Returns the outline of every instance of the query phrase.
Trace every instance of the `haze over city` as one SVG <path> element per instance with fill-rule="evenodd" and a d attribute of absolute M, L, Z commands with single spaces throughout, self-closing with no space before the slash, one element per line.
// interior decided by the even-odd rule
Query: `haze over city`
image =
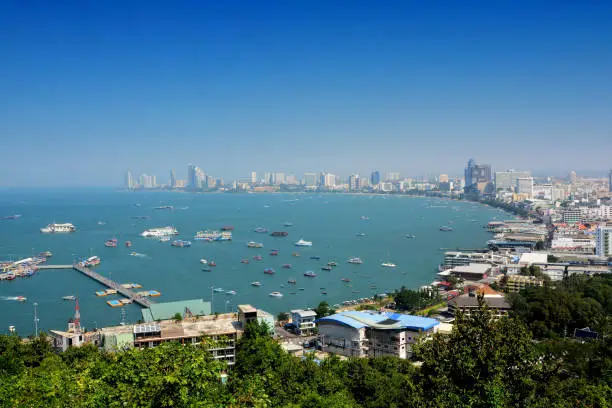
<path fill-rule="evenodd" d="M 154 4 L 147 2 L 60 2 L 32 4 L 17 2 L 3 5 L 0 15 L 2 65 L 0 69 L 0 133 L 6 153 L 0 163 L 0 186 L 119 185 L 126 169 L 164 178 L 173 167 L 185 178 L 187 164 L 194 163 L 216 176 L 228 179 L 248 177 L 249 171 L 281 171 L 292 173 L 328 171 L 341 174 L 397 171 L 407 176 L 446 173 L 459 176 L 471 156 L 495 169 L 516 168 L 567 175 L 567 167 L 606 175 L 612 143 L 612 77 L 611 27 L 612 4 L 510 2 L 503 5 L 482 2 L 467 9 L 457 2 L 386 2 L 384 8 L 374 2 L 261 2 Z"/>

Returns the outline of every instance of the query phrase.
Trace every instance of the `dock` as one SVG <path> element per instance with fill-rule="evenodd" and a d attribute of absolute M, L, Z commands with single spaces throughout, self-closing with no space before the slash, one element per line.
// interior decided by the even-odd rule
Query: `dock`
<path fill-rule="evenodd" d="M 140 296 L 131 290 L 124 287 L 120 284 L 105 277 L 90 269 L 91 268 L 84 267 L 78 264 L 74 264 L 70 265 L 38 265 L 37 269 L 41 270 L 48 269 L 73 269 L 111 289 L 115 290 L 126 298 L 129 299 L 143 307 L 148 308 L 155 302 L 147 298 Z"/>

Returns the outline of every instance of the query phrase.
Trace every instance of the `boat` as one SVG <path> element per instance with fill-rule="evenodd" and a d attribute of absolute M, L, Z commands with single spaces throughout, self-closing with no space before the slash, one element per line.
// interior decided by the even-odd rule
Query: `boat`
<path fill-rule="evenodd" d="M 132 219 L 145 220 L 151 218 L 148 216 L 131 216 L 130 218 Z"/>
<path fill-rule="evenodd" d="M 15 220 L 20 218 L 23 216 L 20 214 L 14 214 L 12 215 L 4 216 L 0 217 L 0 219 L 7 220 Z"/>
<path fill-rule="evenodd" d="M 327 265 L 320 268 L 323 270 L 330 271 L 333 269 L 331 266 Z"/>
<path fill-rule="evenodd" d="M 321 293 L 322 295 L 326 295 L 329 293 L 326 291 L 322 291 Z"/>
<path fill-rule="evenodd" d="M 98 225 L 102 226 L 107 224 L 106 223 L 105 221 L 98 221 L 97 224 Z"/>
<path fill-rule="evenodd" d="M 214 288 L 213 291 L 219 293 L 225 292 L 226 291 L 222 288 Z"/>
<path fill-rule="evenodd" d="M 263 243 L 253 242 L 255 241 L 250 241 L 247 243 L 247 247 L 252 248 L 263 248 Z"/>
<path fill-rule="evenodd" d="M 318 276 L 312 271 L 308 271 L 304 273 L 304 276 L 307 277 L 314 277 Z"/>
<path fill-rule="evenodd" d="M 131 241 L 126 241 L 125 244 L 126 247 L 128 248 L 132 246 L 132 245 Z"/>
<path fill-rule="evenodd" d="M 228 231 L 208 230 L 204 230 L 202 231 L 198 231 L 194 236 L 193 240 L 201 240 L 210 242 L 215 241 L 232 241 L 232 233 Z"/>
<path fill-rule="evenodd" d="M 256 282 L 251 282 L 251 285 L 257 287 L 263 286 L 262 285 L 262 283 L 258 281 L 254 281 Z"/>
<path fill-rule="evenodd" d="M 50 224 L 45 227 L 40 229 L 41 233 L 68 233 L 75 232 L 76 228 L 73 224 L 69 223 L 63 223 L 61 224 L 55 223 L 51 224 Z"/>
<path fill-rule="evenodd" d="M 270 235 L 274 237 L 284 237 L 288 235 L 288 232 L 282 231 L 274 231 L 276 232 L 272 232 Z"/>
<path fill-rule="evenodd" d="M 254 257 L 253 255 L 253 260 L 260 261 L 263 259 L 261 255 L 255 255 Z"/>
<path fill-rule="evenodd" d="M 141 253 L 133 252 L 132 253 L 131 251 L 130 256 L 141 257 L 146 257 L 146 255 Z"/>
<path fill-rule="evenodd" d="M 206 259 L 202 258 L 201 260 L 200 258 L 200 263 L 205 265 L 209 263 L 208 262 Z"/>
<path fill-rule="evenodd" d="M 381 266 L 383 267 L 394 268 L 398 265 L 391 263 L 382 263 Z"/>
<path fill-rule="evenodd" d="M 292 267 L 292 265 L 290 264 L 285 264 L 281 267 L 287 269 L 291 269 Z"/>
<path fill-rule="evenodd" d="M 412 234 L 406 234 L 406 236 L 404 237 L 411 239 L 416 238 L 416 235 Z"/>
<path fill-rule="evenodd" d="M 211 267 L 216 267 L 217 265 L 215 261 L 210 261 L 208 265 Z"/>
<path fill-rule="evenodd" d="M 64 300 L 72 301 L 76 300 L 76 296 L 72 295 L 68 295 L 70 296 L 65 296 L 61 298 Z"/>
<path fill-rule="evenodd" d="M 39 256 L 44 257 L 46 258 L 54 256 L 52 255 L 54 254 L 50 251 L 44 251 L 40 253 Z"/>
<path fill-rule="evenodd" d="M 327 266 L 333 267 L 337 266 L 337 263 L 333 261 L 331 261 L 327 263 Z"/>
<path fill-rule="evenodd" d="M 283 297 L 283 294 L 279 292 L 278 292 L 274 291 L 276 292 L 272 292 L 268 295 L 271 297 Z"/>
<path fill-rule="evenodd" d="M 17 295 L 16 300 L 20 302 L 24 302 L 28 299 L 26 297 L 22 296 L 18 296 Z"/>
<path fill-rule="evenodd" d="M 301 239 L 294 243 L 295 246 L 299 246 L 310 247 L 312 246 L 312 242 L 310 241 L 306 241 L 302 239 Z"/>
<path fill-rule="evenodd" d="M 371 219 L 369 217 L 364 215 L 365 216 L 361 216 L 360 219 L 363 220 L 367 220 Z"/>
<path fill-rule="evenodd" d="M 235 295 L 238 293 L 234 290 L 229 290 L 231 291 L 224 292 L 228 295 Z"/>
<path fill-rule="evenodd" d="M 320 256 L 311 256 L 310 259 L 313 260 L 320 260 Z"/>
<path fill-rule="evenodd" d="M 258 227 L 254 229 L 254 232 L 259 233 L 267 233 L 268 231 L 269 230 L 263 227 Z"/>
<path fill-rule="evenodd" d="M 175 208 L 171 205 L 161 205 L 163 206 L 158 206 L 154 208 L 157 210 L 172 210 Z"/>
<path fill-rule="evenodd" d="M 100 258 L 97 256 L 92 256 L 83 261 L 79 262 L 82 267 L 91 267 L 99 265 L 101 262 Z"/>
<path fill-rule="evenodd" d="M 202 267 L 202 271 L 207 272 L 211 272 L 211 268 L 207 266 L 203 268 Z"/>
<path fill-rule="evenodd" d="M 286 227 L 292 227 L 294 224 L 290 222 L 285 222 L 283 225 Z"/>
<path fill-rule="evenodd" d="M 305 291 L 305 288 L 300 288 L 297 290 L 301 291 Z"/>
<path fill-rule="evenodd" d="M 351 264 L 362 264 L 363 262 L 360 258 L 356 257 L 348 260 L 347 262 Z"/>
<path fill-rule="evenodd" d="M 350 279 L 348 278 L 342 278 L 341 281 L 349 283 L 347 282 L 350 282 Z"/>
<path fill-rule="evenodd" d="M 221 231 L 230 231 L 234 230 L 234 227 L 230 225 L 225 226 L 221 227 Z"/>
<path fill-rule="evenodd" d="M 449 232 L 453 231 L 453 228 L 449 226 L 442 226 L 438 229 L 441 231 L 445 232 Z"/>
<path fill-rule="evenodd" d="M 159 237 L 159 242 L 168 242 L 170 241 L 170 237 L 161 237 L 160 239 Z"/>
<path fill-rule="evenodd" d="M 176 240 L 171 243 L 171 246 L 178 247 L 189 247 L 192 245 L 191 241 L 185 240 Z"/>
<path fill-rule="evenodd" d="M 178 231 L 173 227 L 171 226 L 168 226 L 164 227 L 159 227 L 146 230 L 141 233 L 140 236 L 145 237 L 152 237 L 156 238 L 167 237 L 173 235 L 178 235 Z"/>
<path fill-rule="evenodd" d="M 108 240 L 107 240 L 104 245 L 106 246 L 104 247 L 115 248 L 117 247 L 117 239 L 115 238 Z"/>
<path fill-rule="evenodd" d="M 271 275 L 275 274 L 275 270 L 272 268 L 265 268 L 264 270 L 264 274 L 268 274 Z"/>
<path fill-rule="evenodd" d="M 241 259 L 241 260 L 240 262 L 244 264 L 248 264 L 249 262 L 249 260 L 247 259 Z"/>
<path fill-rule="evenodd" d="M 291 284 L 295 285 L 297 283 L 295 279 L 290 279 L 287 281 L 290 285 Z"/>
<path fill-rule="evenodd" d="M 356 236 L 360 237 L 364 237 L 368 234 L 364 233 L 357 233 Z"/>
<path fill-rule="evenodd" d="M 268 254 L 271 256 L 277 256 L 279 255 L 279 251 L 275 250 L 273 250 Z"/>
<path fill-rule="evenodd" d="M 294 257 L 300 257 L 300 253 L 298 252 L 293 252 L 292 255 Z"/>

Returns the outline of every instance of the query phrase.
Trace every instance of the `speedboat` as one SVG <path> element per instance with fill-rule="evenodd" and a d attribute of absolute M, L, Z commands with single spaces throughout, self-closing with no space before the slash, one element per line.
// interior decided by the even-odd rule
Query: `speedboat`
<path fill-rule="evenodd" d="M 274 291 L 276 292 L 272 292 L 268 295 L 271 297 L 283 297 L 283 294 L 279 292 L 278 292 Z"/>
<path fill-rule="evenodd" d="M 251 285 L 257 287 L 263 286 L 262 285 L 262 283 L 258 281 L 254 281 L 256 282 L 251 282 Z"/>
<path fill-rule="evenodd" d="M 294 224 L 290 222 L 285 222 L 284 225 L 286 227 L 292 227 Z"/>
<path fill-rule="evenodd" d="M 24 302 L 28 299 L 26 297 L 22 296 L 18 296 L 17 295 L 16 300 L 20 302 Z"/>
<path fill-rule="evenodd" d="M 293 284 L 294 285 L 297 283 L 295 279 L 289 279 L 288 282 L 289 284 Z"/>
<path fill-rule="evenodd" d="M 248 264 L 249 262 L 249 260 L 247 259 L 241 259 L 241 260 L 240 262 L 244 264 Z"/>
<path fill-rule="evenodd" d="M 214 288 L 213 291 L 219 293 L 225 292 L 226 291 L 222 288 Z"/>
<path fill-rule="evenodd" d="M 268 231 L 268 229 L 261 227 L 257 227 L 259 228 L 255 228 L 254 232 L 259 233 L 267 233 Z"/>
<path fill-rule="evenodd" d="M 285 264 L 281 267 L 287 269 L 291 269 L 292 267 L 292 265 L 290 264 Z"/>
<path fill-rule="evenodd" d="M 350 279 L 346 278 L 342 278 L 341 281 L 349 283 L 347 282 L 350 282 Z"/>
<path fill-rule="evenodd" d="M 202 271 L 209 272 L 211 272 L 211 268 L 207 266 L 203 268 L 202 267 Z"/>
<path fill-rule="evenodd" d="M 323 270 L 330 271 L 333 269 L 331 266 L 327 265 L 320 268 Z"/>
<path fill-rule="evenodd" d="M 445 232 L 449 232 L 453 231 L 453 228 L 449 226 L 442 226 L 438 229 L 441 231 Z"/>
<path fill-rule="evenodd" d="M 66 296 L 62 297 L 63 300 L 67 300 L 72 301 L 76 300 L 76 296 L 72 295 L 68 295 L 70 296 Z"/>
<path fill-rule="evenodd" d="M 356 257 L 348 260 L 347 262 L 353 264 L 362 264 L 363 262 L 360 258 Z"/>
<path fill-rule="evenodd" d="M 406 234 L 406 238 L 412 239 L 417 237 L 415 236 L 417 235 L 412 234 Z"/>
<path fill-rule="evenodd" d="M 271 256 L 278 256 L 279 252 L 278 250 L 273 250 L 268 254 Z"/>
<path fill-rule="evenodd" d="M 365 216 L 361 216 L 360 219 L 363 220 L 367 220 L 371 219 L 369 217 L 364 215 Z"/>
<path fill-rule="evenodd" d="M 250 241 L 247 243 L 247 247 L 252 248 L 263 248 L 263 244 L 261 243 L 256 242 L 252 241 Z"/>
<path fill-rule="evenodd" d="M 304 276 L 307 277 L 314 277 L 318 276 L 312 271 L 308 271 L 304 273 Z"/>
<path fill-rule="evenodd" d="M 300 253 L 298 252 L 293 252 L 292 255 L 294 257 L 300 257 Z"/>
<path fill-rule="evenodd" d="M 360 237 L 364 237 L 368 234 L 364 233 L 357 233 L 356 236 Z"/>
<path fill-rule="evenodd" d="M 209 263 L 208 262 L 206 259 L 202 258 L 201 260 L 200 258 L 200 263 L 205 265 Z"/>
<path fill-rule="evenodd" d="M 264 274 L 268 274 L 271 275 L 275 274 L 275 270 L 272 268 L 265 268 L 264 270 Z"/>
<path fill-rule="evenodd" d="M 170 238 L 168 237 L 161 237 L 159 240 L 159 242 L 169 242 L 170 240 Z"/>
<path fill-rule="evenodd" d="M 397 265 L 393 263 L 382 263 L 381 265 L 382 267 L 395 268 Z"/>
<path fill-rule="evenodd" d="M 126 247 L 128 248 L 132 246 L 132 245 L 131 241 L 126 241 L 125 244 Z"/>
<path fill-rule="evenodd" d="M 44 251 L 40 253 L 39 256 L 49 258 L 47 257 L 51 257 L 53 255 L 51 251 Z"/>
<path fill-rule="evenodd" d="M 306 241 L 302 239 L 301 239 L 294 243 L 296 244 L 293 245 L 298 246 L 310 247 L 312 246 L 312 242 L 310 241 Z"/>
<path fill-rule="evenodd" d="M 337 263 L 333 261 L 331 261 L 327 263 L 327 266 L 333 267 L 337 266 Z"/>
<path fill-rule="evenodd" d="M 228 295 L 235 295 L 238 293 L 234 290 L 229 290 L 231 291 L 224 292 Z"/>

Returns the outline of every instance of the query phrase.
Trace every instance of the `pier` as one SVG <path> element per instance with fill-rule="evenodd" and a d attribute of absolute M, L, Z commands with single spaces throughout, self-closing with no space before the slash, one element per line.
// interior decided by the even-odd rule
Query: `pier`
<path fill-rule="evenodd" d="M 122 295 L 143 307 L 147 308 L 154 303 L 152 300 L 138 295 L 130 289 L 125 288 L 120 284 L 105 277 L 90 269 L 91 268 L 84 267 L 78 264 L 74 264 L 70 265 L 38 265 L 37 269 L 41 270 L 48 269 L 73 269 L 111 289 L 115 290 Z"/>

